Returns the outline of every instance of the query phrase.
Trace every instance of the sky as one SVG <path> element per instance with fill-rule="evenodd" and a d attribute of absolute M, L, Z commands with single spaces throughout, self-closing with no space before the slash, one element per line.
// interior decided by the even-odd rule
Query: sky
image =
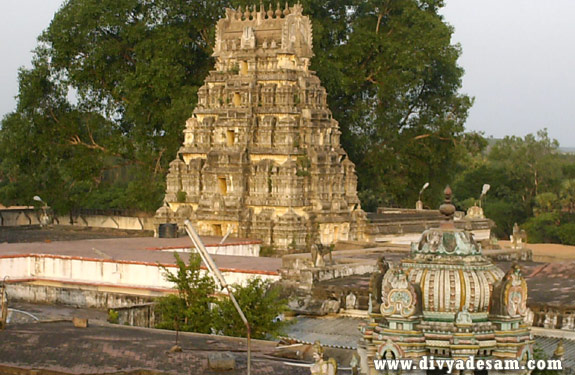
<path fill-rule="evenodd" d="M 575 21 L 575 0 L 445 0 L 447 6 L 441 11 L 446 21 L 456 29 L 452 41 L 460 43 L 463 52 L 458 63 L 465 69 L 462 92 L 476 98 L 466 124 L 467 130 L 482 131 L 486 136 L 503 137 L 507 135 L 523 136 L 547 127 L 550 136 L 558 140 L 563 147 L 575 147 Z M 0 0 L 0 43 L 2 54 L 0 61 L 0 117 L 14 109 L 18 91 L 17 76 L 19 67 L 29 67 L 37 37 L 49 24 L 54 14 L 62 4 L 63 0 Z"/>

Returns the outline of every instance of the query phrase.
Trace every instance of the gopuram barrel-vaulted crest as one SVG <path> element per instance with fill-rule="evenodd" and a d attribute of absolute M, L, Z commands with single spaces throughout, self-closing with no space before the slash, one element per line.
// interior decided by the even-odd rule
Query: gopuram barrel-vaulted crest
<path fill-rule="evenodd" d="M 198 92 L 198 103 L 184 130 L 185 140 L 170 168 L 164 206 L 157 211 L 157 223 L 181 223 L 190 218 L 200 233 L 206 235 L 232 235 L 259 239 L 280 249 L 302 249 L 317 243 L 329 244 L 339 240 L 362 240 L 366 218 L 356 193 L 357 180 L 354 166 L 341 146 L 339 126 L 327 106 L 327 94 L 314 72 L 309 69 L 312 56 L 312 24 L 300 5 L 265 9 L 264 5 L 236 9 L 227 9 L 224 18 L 217 22 L 214 52 L 215 66 Z"/>
<path fill-rule="evenodd" d="M 455 228 L 453 221 L 454 207 L 451 203 L 451 188 L 445 190 L 446 199 L 440 210 L 445 219 L 439 228 L 429 229 L 422 234 L 420 241 L 412 244 L 411 255 L 395 267 L 380 267 L 383 277 L 372 277 L 372 281 L 381 280 L 381 285 L 371 285 L 372 293 L 377 293 L 370 302 L 369 320 L 360 327 L 363 336 L 358 346 L 362 373 L 372 375 L 378 373 L 374 367 L 374 359 L 412 359 L 417 361 L 424 356 L 432 356 L 436 359 L 468 359 L 472 356 L 476 359 L 516 359 L 522 362 L 533 357 L 533 340 L 528 326 L 525 321 L 527 313 L 527 285 L 518 265 L 513 265 L 506 274 L 482 254 L 480 243 L 476 243 L 471 233 Z M 488 374 L 528 374 L 530 370 L 508 371 L 493 368 Z M 426 370 L 419 369 L 408 373 L 412 374 L 426 374 Z"/>

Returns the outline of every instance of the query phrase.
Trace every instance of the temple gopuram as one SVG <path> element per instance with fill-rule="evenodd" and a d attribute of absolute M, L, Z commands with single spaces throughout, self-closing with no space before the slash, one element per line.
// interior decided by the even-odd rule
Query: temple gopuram
<path fill-rule="evenodd" d="M 226 16 L 217 23 L 214 52 L 215 66 L 198 92 L 198 103 L 184 130 L 185 140 L 169 170 L 165 203 L 156 213 L 157 223 L 181 223 L 189 218 L 200 234 L 221 236 L 228 233 L 240 237 L 256 238 L 278 249 L 303 249 L 317 243 L 330 244 L 340 240 L 362 240 L 364 234 L 365 216 L 356 193 L 357 179 L 354 166 L 341 146 L 338 125 L 326 103 L 327 94 L 314 72 L 309 69 L 312 53 L 312 26 L 308 17 L 302 14 L 302 5 L 266 10 L 263 6 L 237 10 L 227 9 Z"/>
<path fill-rule="evenodd" d="M 455 227 L 453 223 L 455 208 L 451 203 L 451 191 L 449 187 L 445 189 L 446 201 L 439 209 L 445 219 L 439 228 L 424 231 L 419 242 L 412 244 L 410 257 L 403 259 L 399 265 L 383 271 L 376 289 L 379 295 L 370 300 L 369 321 L 361 326 L 362 338 L 358 346 L 363 374 L 376 374 L 373 359 L 411 359 L 418 362 L 423 356 L 432 356 L 436 359 L 456 359 L 467 360 L 472 356 L 476 359 L 493 359 L 497 360 L 516 359 L 521 363 L 533 358 L 533 340 L 528 326 L 524 321 L 527 314 L 527 285 L 519 267 L 515 264 L 505 273 L 484 256 L 480 247 L 469 232 Z M 480 371 L 466 371 L 465 374 L 529 374 L 528 370 L 511 371 L 484 370 Z M 414 370 L 412 374 L 430 374 L 425 370 Z M 432 374 L 446 373 L 437 371 Z"/>

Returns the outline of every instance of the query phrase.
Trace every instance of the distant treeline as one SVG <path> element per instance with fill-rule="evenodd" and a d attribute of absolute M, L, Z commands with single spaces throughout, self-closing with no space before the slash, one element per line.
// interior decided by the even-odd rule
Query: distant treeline
<path fill-rule="evenodd" d="M 477 202 L 484 183 L 490 184 L 491 188 L 482 201 L 485 215 L 496 222 L 495 233 L 502 238 L 510 235 L 515 222 L 525 227 L 530 242 L 551 242 L 575 245 L 575 154 L 560 152 L 557 141 L 549 138 L 546 130 L 542 130 L 535 135 L 530 134 L 524 137 L 509 137 L 496 141 L 487 149 L 487 142 L 482 152 L 469 154 L 460 161 L 458 172 L 453 184 L 458 208 L 464 210 Z"/>

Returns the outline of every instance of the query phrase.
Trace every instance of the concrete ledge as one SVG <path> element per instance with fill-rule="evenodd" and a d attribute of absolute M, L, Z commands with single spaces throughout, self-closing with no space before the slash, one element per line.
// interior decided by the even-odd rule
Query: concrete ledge
<path fill-rule="evenodd" d="M 103 290 L 94 286 L 93 287 L 67 284 L 63 284 L 59 286 L 47 284 L 38 284 L 27 282 L 21 283 L 12 283 L 7 285 L 7 292 L 11 299 L 34 303 L 66 305 L 87 308 L 107 309 L 121 307 L 126 307 L 151 302 L 155 297 L 165 294 L 149 292 L 144 295 L 137 295 L 136 292 L 146 292 L 133 290 L 133 294 L 123 293 L 119 290 Z"/>
<path fill-rule="evenodd" d="M 531 327 L 531 331 L 534 336 L 561 338 L 572 340 L 575 340 L 575 331 L 562 330 L 556 329 L 552 329 L 537 327 Z"/>
<path fill-rule="evenodd" d="M 68 256 L 48 254 L 15 254 L 0 257 L 0 274 L 7 276 L 9 295 L 17 299 L 33 302 L 69 304 L 84 307 L 108 308 L 149 302 L 151 298 L 169 293 L 173 290 L 173 284 L 167 281 L 164 275 L 165 269 L 176 269 L 177 265 L 137 261 L 88 258 L 77 256 Z M 279 272 L 252 268 L 246 269 L 221 267 L 220 269 L 229 284 L 245 284 L 249 279 L 257 277 L 274 282 L 280 279 Z M 207 272 L 204 266 L 202 272 Z M 146 298 L 132 298 L 134 296 Z M 240 257 L 229 257 L 235 259 Z"/>

